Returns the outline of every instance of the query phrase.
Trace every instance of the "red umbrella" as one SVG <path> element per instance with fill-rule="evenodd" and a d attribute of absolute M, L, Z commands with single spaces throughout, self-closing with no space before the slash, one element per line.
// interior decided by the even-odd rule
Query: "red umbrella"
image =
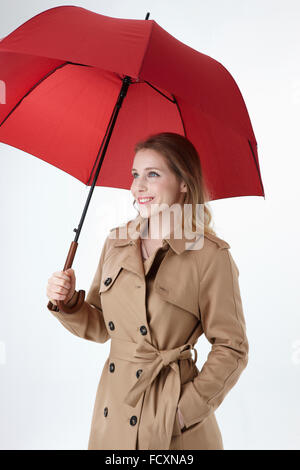
<path fill-rule="evenodd" d="M 129 189 L 131 185 L 131 159 L 136 141 L 156 132 L 176 132 L 190 139 L 199 153 L 204 176 L 211 200 L 239 196 L 255 195 L 265 196 L 259 166 L 256 141 L 245 103 L 236 82 L 222 64 L 182 43 L 162 28 L 153 20 L 140 20 L 112 18 L 75 6 L 60 6 L 44 11 L 24 23 L 0 42 L 0 79 L 6 84 L 6 103 L 0 105 L 0 141 L 25 151 L 63 170 L 91 187 L 80 221 L 63 270 L 72 266 L 80 232 L 94 187 L 101 186 Z M 85 291 L 80 291 L 80 300 L 84 300 Z"/>

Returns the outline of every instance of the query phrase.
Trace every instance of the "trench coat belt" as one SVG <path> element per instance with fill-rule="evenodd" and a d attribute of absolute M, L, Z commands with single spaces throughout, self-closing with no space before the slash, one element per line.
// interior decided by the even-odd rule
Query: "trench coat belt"
<path fill-rule="evenodd" d="M 111 338 L 110 357 L 140 364 L 147 363 L 147 365 L 142 367 L 142 372 L 132 387 L 128 390 L 124 402 L 134 408 L 142 395 L 159 374 L 163 367 L 170 367 L 159 399 L 150 439 L 147 445 L 148 449 L 164 450 L 169 449 L 174 425 L 181 388 L 180 370 L 178 360 L 191 358 L 195 364 L 197 360 L 197 351 L 191 343 L 187 343 L 177 348 L 165 350 L 159 350 L 144 338 L 137 343 L 113 337 Z M 195 354 L 195 359 L 192 358 L 191 349 L 193 349 Z"/>

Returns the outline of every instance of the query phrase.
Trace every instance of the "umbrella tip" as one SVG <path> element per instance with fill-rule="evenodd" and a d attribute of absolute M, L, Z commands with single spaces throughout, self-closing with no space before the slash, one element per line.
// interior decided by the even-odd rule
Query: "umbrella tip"
<path fill-rule="evenodd" d="M 150 12 L 147 12 L 145 19 L 146 20 L 148 20 L 150 15 Z"/>

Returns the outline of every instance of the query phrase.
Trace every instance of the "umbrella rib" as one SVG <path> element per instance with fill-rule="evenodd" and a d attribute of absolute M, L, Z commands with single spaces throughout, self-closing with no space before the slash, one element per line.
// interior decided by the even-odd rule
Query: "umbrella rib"
<path fill-rule="evenodd" d="M 169 97 L 159 90 L 157 88 L 147 81 L 144 81 L 144 83 L 146 83 L 156 91 L 159 93 L 171 102 L 175 104 L 178 110 L 182 124 L 185 138 L 186 136 L 186 131 L 182 115 L 180 108 L 176 99 L 174 95 L 172 95 L 173 97 L 173 99 L 169 98 Z"/>
<path fill-rule="evenodd" d="M 140 81 L 140 83 L 146 83 L 155 90 L 171 102 L 176 104 L 178 108 L 183 126 L 184 128 L 184 125 L 182 117 L 181 112 L 176 99 L 174 95 L 171 96 L 173 96 L 173 100 L 167 96 L 159 90 L 154 86 L 147 81 L 143 80 L 145 81 Z M 230 125 L 226 124 L 229 128 L 235 132 L 236 132 L 244 138 L 245 138 L 245 135 L 241 133 L 241 132 Z M 207 114 L 207 115 L 212 117 L 215 119 L 220 120 L 217 118 L 210 112 L 205 111 L 199 107 L 199 108 L 203 114 Z M 186 137 L 186 133 L 185 131 L 185 135 Z M 252 153 L 253 151 L 251 147 Z M 261 184 L 262 186 L 262 181 Z"/>
<path fill-rule="evenodd" d="M 174 101 L 178 110 L 182 124 L 184 133 L 185 138 L 186 136 L 186 131 L 182 115 L 179 105 L 174 95 L 173 94 L 174 100 Z"/>
<path fill-rule="evenodd" d="M 177 100 L 173 100 L 166 95 L 164 93 L 157 89 L 157 88 L 147 81 L 143 81 L 146 83 L 155 90 L 167 99 L 173 103 L 177 102 L 175 101 Z"/>
<path fill-rule="evenodd" d="M 256 167 L 259 178 L 260 183 L 263 195 L 265 198 L 265 194 L 263 185 L 261 176 L 259 167 L 254 153 L 250 139 L 248 139 L 248 141 L 251 151 Z"/>
<path fill-rule="evenodd" d="M 8 114 L 3 120 L 0 124 L 0 128 L 8 118 L 27 96 L 42 82 L 57 70 L 63 67 L 68 64 L 78 65 L 83 66 L 89 66 L 84 64 L 74 63 L 68 61 L 56 67 L 52 70 L 51 70 L 43 77 L 29 89 L 26 93 L 11 110 Z"/>

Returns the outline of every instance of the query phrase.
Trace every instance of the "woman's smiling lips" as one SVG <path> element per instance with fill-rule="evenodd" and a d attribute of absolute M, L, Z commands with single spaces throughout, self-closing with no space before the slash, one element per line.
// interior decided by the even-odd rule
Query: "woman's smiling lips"
<path fill-rule="evenodd" d="M 155 198 L 153 197 L 142 197 L 138 198 L 139 205 L 140 204 L 146 204 L 150 202 Z"/>

